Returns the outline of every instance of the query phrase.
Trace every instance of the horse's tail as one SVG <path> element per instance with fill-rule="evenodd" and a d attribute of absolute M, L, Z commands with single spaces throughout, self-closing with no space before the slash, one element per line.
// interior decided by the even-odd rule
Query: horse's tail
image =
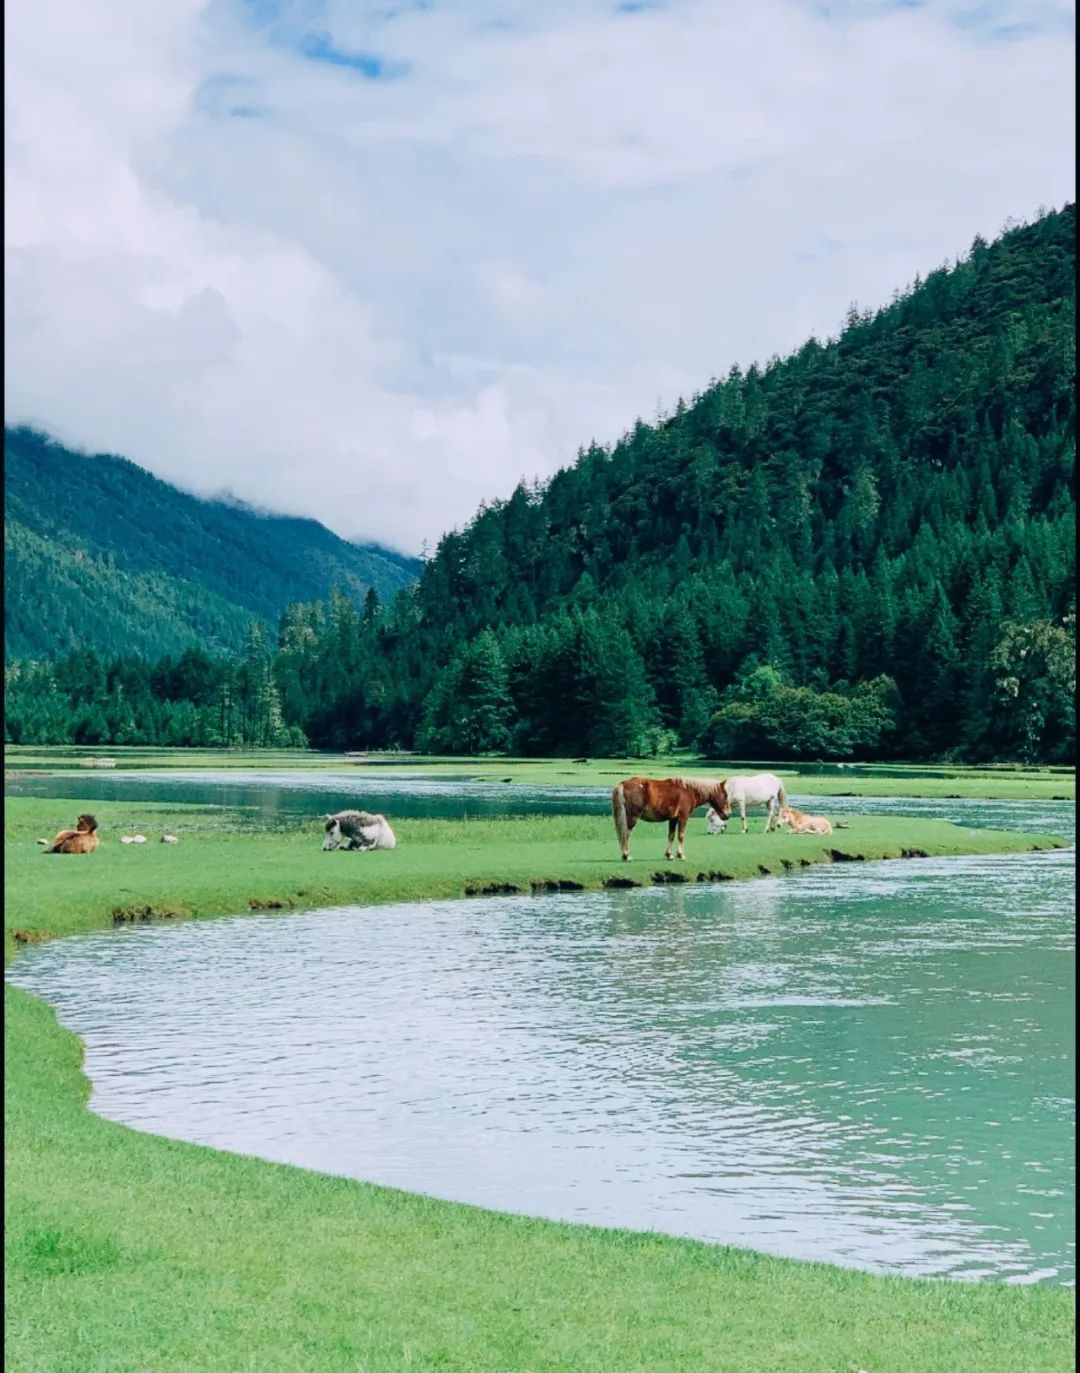
<path fill-rule="evenodd" d="M 624 787 L 621 782 L 612 791 L 612 808 L 615 827 L 620 846 L 624 851 L 628 840 L 629 834 L 624 791 Z"/>

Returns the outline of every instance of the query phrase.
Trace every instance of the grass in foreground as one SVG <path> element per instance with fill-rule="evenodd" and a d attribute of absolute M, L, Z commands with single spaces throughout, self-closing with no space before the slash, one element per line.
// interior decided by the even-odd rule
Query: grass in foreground
<path fill-rule="evenodd" d="M 622 1370 L 841 1371 L 1055 1373 L 1072 1365 L 1073 1298 L 1063 1290 L 891 1279 L 662 1237 L 533 1221 L 437 1201 L 143 1135 L 89 1115 L 78 1046 L 43 1003 L 7 987 L 5 994 L 7 1368 L 14 1373 L 172 1373 L 429 1370 L 618 1373 Z M 860 819 L 828 840 L 763 835 L 706 837 L 697 821 L 686 865 L 662 864 L 663 826 L 638 827 L 635 864 L 618 864 L 609 821 L 586 819 L 401 823 L 399 848 L 391 854 L 322 854 L 315 825 L 271 835 L 247 832 L 223 812 L 204 808 L 99 804 L 103 847 L 90 857 L 45 857 L 33 842 L 83 804 L 19 799 L 8 804 L 6 947 L 15 928 L 29 936 L 101 927 L 122 913 L 159 910 L 210 916 L 275 902 L 311 905 L 452 895 L 468 887 L 565 879 L 596 887 L 608 876 L 651 882 L 654 871 L 724 869 L 733 877 L 825 858 L 824 845 L 866 858 L 915 847 L 931 854 L 1049 846 L 1054 840 L 959 830 L 939 822 Z M 153 838 L 167 827 L 182 843 L 124 848 L 116 837 L 137 828 Z"/>

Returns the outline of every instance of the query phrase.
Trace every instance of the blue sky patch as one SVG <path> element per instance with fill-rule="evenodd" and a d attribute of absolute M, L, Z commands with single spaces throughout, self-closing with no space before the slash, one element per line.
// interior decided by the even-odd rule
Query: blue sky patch
<path fill-rule="evenodd" d="M 357 71 L 368 80 L 391 80 L 405 75 L 408 70 L 408 63 L 389 61 L 373 53 L 361 52 L 348 52 L 335 46 L 329 35 L 324 32 L 313 32 L 304 35 L 296 44 L 297 50 L 308 59 Z"/>
<path fill-rule="evenodd" d="M 263 27 L 268 27 L 279 22 L 284 19 L 289 8 L 288 0 L 242 0 L 242 4 L 247 10 L 252 21 L 257 25 Z"/>

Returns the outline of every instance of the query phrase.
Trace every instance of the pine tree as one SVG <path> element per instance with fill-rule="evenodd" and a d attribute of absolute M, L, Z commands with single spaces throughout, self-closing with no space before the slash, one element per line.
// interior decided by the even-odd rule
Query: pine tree
<path fill-rule="evenodd" d="M 935 749 L 947 750 L 956 746 L 961 737 L 962 724 L 960 708 L 961 667 L 958 653 L 955 620 L 942 587 L 935 583 L 926 617 L 917 669 L 917 702 L 916 717 L 925 737 Z"/>
<path fill-rule="evenodd" d="M 610 618 L 591 611 L 581 617 L 574 632 L 575 680 L 564 724 L 564 737 L 571 750 L 602 757 L 638 756 L 652 752 L 660 740 L 661 724 L 644 668 L 627 631 Z"/>
<path fill-rule="evenodd" d="M 483 630 L 471 644 L 464 657 L 459 681 L 461 722 L 459 734 L 461 749 L 469 754 L 506 751 L 510 743 L 509 723 L 511 706 L 507 669 L 498 640 L 491 630 Z"/>

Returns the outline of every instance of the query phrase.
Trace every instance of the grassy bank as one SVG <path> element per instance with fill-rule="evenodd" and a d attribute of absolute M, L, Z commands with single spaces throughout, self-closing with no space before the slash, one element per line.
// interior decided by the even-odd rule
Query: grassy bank
<path fill-rule="evenodd" d="M 290 817 L 291 828 L 269 831 L 220 809 L 146 803 L 99 803 L 12 797 L 7 804 L 5 859 L 9 898 L 5 915 L 5 936 L 62 935 L 139 916 L 148 910 L 164 918 L 216 915 L 276 905 L 285 908 L 450 897 L 489 892 L 530 892 L 554 883 L 568 889 L 749 878 L 826 862 L 1025 850 L 1066 842 L 1045 837 L 960 828 L 944 821 L 853 815 L 847 828 L 825 837 L 762 833 L 764 818 L 754 817 L 750 834 L 707 835 L 700 814 L 690 823 L 686 862 L 665 862 L 666 826 L 640 824 L 632 836 L 633 863 L 621 863 L 610 817 L 603 815 L 467 820 L 394 820 L 400 847 L 389 854 L 322 853 L 319 820 Z M 100 822 L 101 847 L 94 855 L 76 860 L 45 855 L 34 841 L 73 821 L 79 809 L 93 809 Z M 151 842 L 140 847 L 119 844 L 120 834 L 143 831 Z M 176 846 L 157 842 L 166 830 L 182 839 Z"/>
<path fill-rule="evenodd" d="M 85 771 L 80 759 L 104 755 L 115 760 L 118 771 L 166 770 L 304 771 L 494 782 L 511 785 L 594 786 L 611 788 L 616 781 L 639 772 L 657 777 L 679 772 L 722 775 L 769 769 L 790 780 L 792 793 L 811 795 L 962 797 L 990 799 L 1075 800 L 1075 770 L 1069 768 L 888 764 L 847 767 L 787 763 L 705 759 L 685 752 L 659 759 L 606 759 L 600 760 L 434 757 L 406 754 L 348 755 L 291 750 L 217 750 L 118 748 L 91 749 L 19 747 L 5 746 L 5 769 L 11 772 Z"/>
<path fill-rule="evenodd" d="M 555 1224 L 496 1214 L 142 1135 L 89 1115 L 78 1045 L 42 1003 L 9 988 L 5 990 L 7 1368 L 16 1373 L 158 1373 L 435 1370 L 492 1371 L 730 1370 L 734 1373 L 797 1370 L 1056 1372 L 1071 1365 L 1074 1299 L 1064 1290 L 891 1279 L 662 1237 Z M 400 848 L 389 854 L 322 853 L 313 821 L 267 835 L 236 816 L 213 808 L 95 803 L 103 844 L 92 857 L 46 857 L 34 843 L 91 803 L 15 799 L 6 815 L 6 957 L 26 939 L 104 927 L 120 919 L 212 915 L 261 908 L 400 900 L 556 882 L 597 888 L 613 878 L 651 884 L 656 874 L 747 876 L 845 858 L 1031 849 L 1060 840 L 959 829 L 941 822 L 858 817 L 828 840 L 753 834 L 707 837 L 696 820 L 685 864 L 663 864 L 664 828 L 639 827 L 633 865 L 621 865 L 606 817 L 400 823 Z M 152 842 L 123 847 L 117 836 L 139 830 Z M 154 842 L 165 829 L 181 837 L 175 847 Z"/>

